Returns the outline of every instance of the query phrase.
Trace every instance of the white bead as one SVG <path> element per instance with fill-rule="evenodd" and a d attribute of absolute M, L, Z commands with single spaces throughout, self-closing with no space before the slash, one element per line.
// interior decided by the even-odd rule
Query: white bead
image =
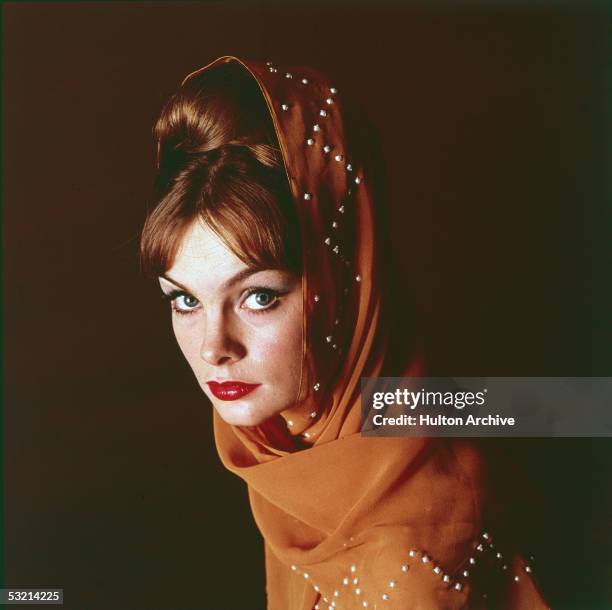
<path fill-rule="evenodd" d="M 310 433 L 306 432 L 304 434 L 305 439 L 306 438 L 310 438 Z"/>
<path fill-rule="evenodd" d="M 337 93 L 337 89 L 333 87 L 332 87 L 329 89 L 332 94 L 336 94 Z"/>
<path fill-rule="evenodd" d="M 482 552 L 484 549 L 483 545 L 481 544 L 479 544 L 476 548 L 477 551 Z"/>
<path fill-rule="evenodd" d="M 355 176 L 355 182 L 356 184 L 360 184 L 361 183 L 361 179 L 358 175 L 356 178 Z"/>
<path fill-rule="evenodd" d="M 296 571 L 297 570 L 297 566 L 295 565 L 291 565 L 291 569 L 292 571 Z"/>
<path fill-rule="evenodd" d="M 458 583 L 455 584 L 455 590 L 460 591 L 462 590 L 462 584 L 458 582 Z"/>
<path fill-rule="evenodd" d="M 339 595 L 339 591 L 337 590 L 335 590 L 333 594 L 336 597 L 340 596 Z"/>
<path fill-rule="evenodd" d="M 525 566 L 525 572 L 529 573 L 533 572 L 532 571 L 530 566 Z"/>
<path fill-rule="evenodd" d="M 315 295 L 314 297 L 314 301 L 317 302 L 319 302 L 320 298 L 318 295 Z"/>
<path fill-rule="evenodd" d="M 441 573 L 441 568 L 439 566 L 435 566 L 433 569 L 434 573 L 439 574 Z"/>
<path fill-rule="evenodd" d="M 410 550 L 408 554 L 411 557 L 415 557 L 416 555 L 416 551 L 414 550 Z"/>
<path fill-rule="evenodd" d="M 314 139 L 310 138 L 306 140 L 307 144 L 307 145 L 312 146 L 314 143 Z"/>
<path fill-rule="evenodd" d="M 331 238 L 327 237 L 324 241 L 324 242 L 326 245 L 330 245 L 331 243 Z"/>
<path fill-rule="evenodd" d="M 286 104 L 282 104 L 281 107 L 283 111 L 287 111 L 289 108 L 290 107 Z"/>
<path fill-rule="evenodd" d="M 358 274 L 355 278 L 356 281 L 359 282 L 361 281 L 361 276 Z"/>
<path fill-rule="evenodd" d="M 292 74 L 288 72 L 287 72 L 285 76 L 286 76 L 287 80 L 288 79 L 292 78 Z"/>
<path fill-rule="evenodd" d="M 311 419 L 312 418 L 316 418 L 317 414 L 317 412 L 316 411 L 312 411 L 310 414 Z"/>
<path fill-rule="evenodd" d="M 319 604 L 317 604 L 315 605 L 313 610 L 320 610 Z"/>
<path fill-rule="evenodd" d="M 502 553 L 498 552 L 496 554 L 496 558 L 501 559 L 503 557 Z"/>
<path fill-rule="evenodd" d="M 520 580 L 518 575 L 514 576 L 514 581 L 517 582 Z"/>
<path fill-rule="evenodd" d="M 355 590 L 355 594 L 358 595 L 362 594 L 361 593 L 361 589 L 360 588 L 356 588 Z"/>
<path fill-rule="evenodd" d="M 303 575 L 304 579 L 308 579 L 309 578 L 309 574 L 305 572 Z"/>
<path fill-rule="evenodd" d="M 489 534 L 486 532 L 485 531 L 482 535 L 482 537 L 486 540 L 490 539 L 489 538 Z"/>
<path fill-rule="evenodd" d="M 409 568 L 409 566 L 405 564 L 401 566 L 402 573 L 403 572 L 408 572 Z"/>
<path fill-rule="evenodd" d="M 337 226 L 337 222 L 333 221 L 332 224 L 332 228 L 335 228 L 333 229 L 337 228 L 338 224 Z"/>
<path fill-rule="evenodd" d="M 325 145 L 323 148 L 323 150 L 325 153 L 329 153 L 331 151 L 331 147 L 329 145 Z"/>
<path fill-rule="evenodd" d="M 352 169 L 352 164 L 350 163 L 349 162 L 346 166 L 347 171 L 352 171 L 353 167 Z"/>
<path fill-rule="evenodd" d="M 311 200 L 312 196 L 311 193 L 304 193 L 303 197 L 305 201 L 306 200 Z"/>
<path fill-rule="evenodd" d="M 332 346 L 333 349 L 336 349 L 337 347 L 336 343 L 335 345 L 334 343 Z"/>
<path fill-rule="evenodd" d="M 343 156 L 340 154 L 336 154 L 334 158 L 337 162 L 339 162 L 343 160 Z"/>
<path fill-rule="evenodd" d="M 326 336 L 326 341 L 329 343 L 331 343 L 332 340 L 332 336 Z"/>
<path fill-rule="evenodd" d="M 308 85 L 308 80 L 307 78 L 303 78 L 301 82 L 306 85 L 307 83 Z"/>
<path fill-rule="evenodd" d="M 269 66 L 271 66 L 273 62 L 271 61 L 266 61 L 266 65 Z"/>
<path fill-rule="evenodd" d="M 319 124 L 315 124 L 313 127 L 313 130 L 316 131 L 320 131 L 320 127 Z"/>
<path fill-rule="evenodd" d="M 366 608 L 368 607 L 368 603 L 367 601 L 363 601 L 362 604 L 363 607 Z"/>
<path fill-rule="evenodd" d="M 393 588 L 396 586 L 397 582 L 395 581 L 390 581 L 389 584 L 390 587 Z"/>
<path fill-rule="evenodd" d="M 356 572 L 356 567 L 355 565 L 351 565 L 350 567 L 350 571 L 353 573 Z"/>
<path fill-rule="evenodd" d="M 338 325 L 339 323 L 339 319 L 335 319 L 334 321 L 334 325 Z"/>
<path fill-rule="evenodd" d="M 289 427 L 290 425 L 290 427 L 294 425 L 294 422 L 292 420 L 288 420 L 287 423 Z M 307 574 L 305 576 L 307 579 Z"/>
<path fill-rule="evenodd" d="M 327 104 L 329 105 L 333 104 L 333 99 L 331 98 L 327 98 L 326 101 Z"/>
<path fill-rule="evenodd" d="M 423 555 L 422 560 L 423 563 L 427 563 L 431 560 L 430 559 L 427 555 Z"/>
<path fill-rule="evenodd" d="M 463 576 L 466 578 L 469 577 L 469 572 L 468 570 L 464 570 L 463 572 Z"/>
<path fill-rule="evenodd" d="M 339 246 L 337 245 L 332 249 L 333 251 L 333 252 L 337 254 L 339 251 Z"/>
<path fill-rule="evenodd" d="M 316 592 L 319 592 L 320 590 L 320 588 L 316 585 L 313 586 L 313 587 Z"/>
<path fill-rule="evenodd" d="M 389 595 L 385 593 L 382 594 L 382 599 L 386 601 L 390 599 Z"/>
<path fill-rule="evenodd" d="M 321 109 L 319 113 L 321 115 L 319 116 L 326 117 L 327 115 L 327 111 L 323 109 Z"/>
<path fill-rule="evenodd" d="M 319 384 L 318 382 L 314 384 L 313 388 L 316 392 L 317 391 L 320 389 L 320 382 Z"/>
<path fill-rule="evenodd" d="M 445 574 L 442 579 L 444 581 L 442 582 L 448 583 L 450 581 L 450 577 L 449 576 Z"/>
<path fill-rule="evenodd" d="M 353 582 L 353 584 L 357 585 L 359 582 L 359 578 L 357 577 L 355 578 L 354 578 L 352 582 Z"/>
<path fill-rule="evenodd" d="M 469 563 L 473 565 L 477 562 L 476 561 L 475 558 L 471 557 L 469 559 Z"/>
<path fill-rule="evenodd" d="M 338 210 L 340 213 L 344 213 L 345 209 L 343 204 L 342 206 L 339 207 Z"/>
<path fill-rule="evenodd" d="M 348 585 L 349 583 L 349 578 L 345 577 L 342 582 L 343 582 L 343 585 Z"/>
<path fill-rule="evenodd" d="M 503 570 L 507 570 L 507 565 L 504 564 L 502 567 Z"/>

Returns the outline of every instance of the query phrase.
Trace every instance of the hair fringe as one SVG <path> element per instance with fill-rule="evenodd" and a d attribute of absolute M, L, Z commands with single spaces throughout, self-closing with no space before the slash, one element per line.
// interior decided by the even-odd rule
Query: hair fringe
<path fill-rule="evenodd" d="M 250 264 L 271 264 L 300 272 L 301 247 L 299 227 L 284 166 L 282 155 L 268 106 L 255 81 L 243 68 L 226 63 L 223 67 L 187 81 L 166 102 L 153 129 L 157 145 L 156 205 L 146 219 L 142 234 L 140 251 L 141 269 L 147 275 L 158 275 L 171 266 L 187 224 L 199 216 L 218 232 L 230 249 L 242 260 Z"/>

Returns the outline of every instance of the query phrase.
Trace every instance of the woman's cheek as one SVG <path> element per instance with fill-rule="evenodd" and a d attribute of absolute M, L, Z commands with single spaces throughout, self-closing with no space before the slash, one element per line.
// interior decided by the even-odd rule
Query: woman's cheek
<path fill-rule="evenodd" d="M 302 337 L 301 316 L 299 312 L 295 312 L 295 315 L 283 318 L 283 322 L 270 333 L 261 339 L 258 351 L 258 358 L 266 362 L 269 368 L 273 368 L 272 374 L 276 377 L 281 376 L 285 379 L 296 375 L 296 370 L 301 369 L 302 359 Z"/>
<path fill-rule="evenodd" d="M 291 355 L 296 356 L 295 352 L 300 349 L 302 336 L 301 319 L 301 313 L 295 308 L 289 311 L 288 315 L 282 317 L 277 324 L 275 324 L 271 331 L 265 338 L 265 344 L 264 349 L 269 352 L 268 356 L 275 356 L 282 360 L 286 366 Z"/>
<path fill-rule="evenodd" d="M 285 350 L 285 342 L 282 333 L 274 331 L 254 337 L 252 347 L 254 354 L 258 360 L 271 362 L 281 358 L 283 353 Z"/>
<path fill-rule="evenodd" d="M 200 342 L 197 328 L 192 324 L 186 324 L 179 321 L 174 321 L 173 324 L 174 334 L 180 349 L 186 359 L 190 363 L 194 362 L 199 356 L 199 348 Z"/>

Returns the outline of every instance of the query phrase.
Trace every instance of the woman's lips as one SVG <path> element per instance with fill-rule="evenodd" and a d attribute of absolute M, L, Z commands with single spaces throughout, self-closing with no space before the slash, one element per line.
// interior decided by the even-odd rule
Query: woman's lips
<path fill-rule="evenodd" d="M 230 401 L 238 399 L 248 394 L 262 384 L 250 384 L 237 381 L 228 381 L 221 383 L 213 381 L 206 382 L 213 393 L 219 400 Z"/>

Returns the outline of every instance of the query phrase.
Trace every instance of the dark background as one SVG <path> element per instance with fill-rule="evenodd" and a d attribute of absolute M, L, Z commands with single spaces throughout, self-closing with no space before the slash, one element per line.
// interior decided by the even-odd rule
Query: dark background
<path fill-rule="evenodd" d="M 12 587 L 64 587 L 67 610 L 152 609 L 260 610 L 264 603 L 263 545 L 252 521 L 243 482 L 223 469 L 213 444 L 210 409 L 177 347 L 156 287 L 139 277 L 136 240 L 153 191 L 154 151 L 151 130 L 160 107 L 186 74 L 223 54 L 316 66 L 335 76 L 339 91 L 361 103 L 378 129 L 387 167 L 392 221 L 390 239 L 402 262 L 406 292 L 417 304 L 435 372 L 445 375 L 610 376 L 612 367 L 610 159 L 609 12 L 604 2 L 423 2 L 400 5 L 343 3 L 324 4 L 220 3 L 4 3 L 3 10 L 4 405 L 5 583 Z M 554 609 L 612 609 L 610 439 L 496 439 L 492 448 L 513 456 L 536 491 L 537 502 L 515 506 L 517 520 L 536 557 L 536 568 Z"/>

